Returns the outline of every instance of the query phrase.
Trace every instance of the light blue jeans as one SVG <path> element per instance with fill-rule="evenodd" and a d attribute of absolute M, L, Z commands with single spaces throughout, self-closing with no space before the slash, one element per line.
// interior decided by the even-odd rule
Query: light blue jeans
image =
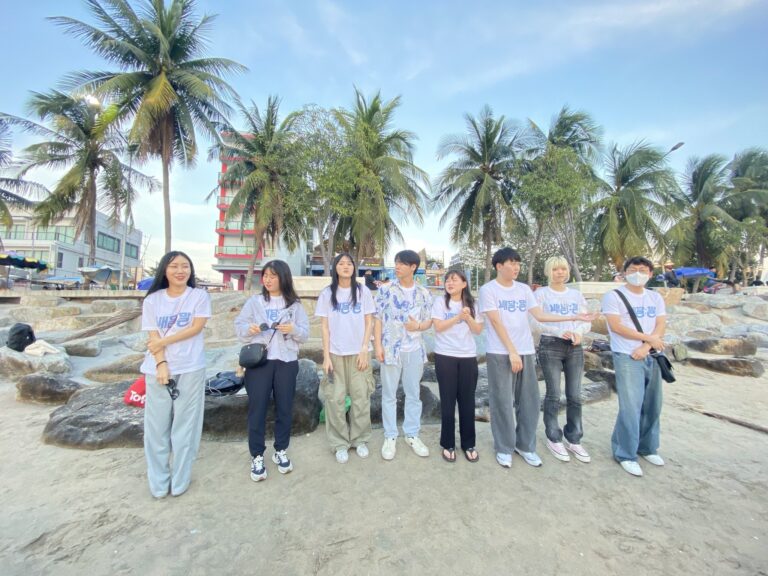
<path fill-rule="evenodd" d="M 662 383 L 660 370 L 655 359 L 649 355 L 643 360 L 633 360 L 629 354 L 613 352 L 613 358 L 616 380 L 616 386 L 619 403 L 619 409 L 611 441 L 614 458 L 618 461 L 630 460 L 635 462 L 639 455 L 656 454 L 659 446 L 660 426 L 660 418 L 662 403 Z"/>
<path fill-rule="evenodd" d="M 401 352 L 399 364 L 381 364 L 380 372 L 382 387 L 382 419 L 385 438 L 394 438 L 398 437 L 397 418 L 397 390 L 401 379 L 405 396 L 403 428 L 404 436 L 418 436 L 420 429 L 420 422 L 422 410 L 422 403 L 420 399 L 420 382 L 424 367 L 421 350 L 417 350 L 408 352 Z"/>

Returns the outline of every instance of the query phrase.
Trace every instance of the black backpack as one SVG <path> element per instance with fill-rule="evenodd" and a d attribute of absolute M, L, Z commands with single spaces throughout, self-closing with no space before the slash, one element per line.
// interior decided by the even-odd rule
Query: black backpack
<path fill-rule="evenodd" d="M 27 346 L 35 342 L 36 338 L 33 330 L 30 325 L 22 323 L 16 323 L 10 329 L 7 338 L 7 347 L 22 353 Z"/>
<path fill-rule="evenodd" d="M 237 376 L 234 371 L 218 372 L 215 376 L 210 378 L 206 381 L 205 390 L 205 395 L 210 396 L 226 396 L 236 394 L 244 385 L 244 378 Z"/>

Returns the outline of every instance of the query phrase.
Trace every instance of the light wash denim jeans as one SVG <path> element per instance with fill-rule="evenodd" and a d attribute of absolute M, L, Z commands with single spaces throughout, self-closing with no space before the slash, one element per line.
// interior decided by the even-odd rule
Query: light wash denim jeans
<path fill-rule="evenodd" d="M 382 387 L 382 420 L 385 438 L 394 438 L 398 437 L 397 418 L 397 390 L 401 379 L 405 396 L 403 431 L 406 436 L 418 436 L 420 429 L 420 422 L 422 410 L 422 403 L 420 399 L 420 382 L 424 367 L 421 350 L 417 350 L 408 352 L 401 352 L 399 364 L 381 364 L 380 372 Z"/>
<path fill-rule="evenodd" d="M 569 340 L 545 335 L 541 337 L 538 353 L 538 360 L 542 370 L 546 384 L 546 392 L 543 408 L 543 417 L 546 435 L 549 440 L 556 443 L 562 442 L 563 435 L 570 444 L 579 444 L 583 435 L 582 424 L 581 382 L 583 376 L 584 358 L 583 350 L 580 345 L 574 346 Z M 560 407 L 561 373 L 565 375 L 565 392 L 567 403 L 565 428 L 561 429 L 557 420 Z"/>
<path fill-rule="evenodd" d="M 662 403 L 662 383 L 660 370 L 655 359 L 649 355 L 643 360 L 633 360 L 629 354 L 613 352 L 613 357 L 616 380 L 616 386 L 619 403 L 619 409 L 611 441 L 614 458 L 618 461 L 630 460 L 636 462 L 638 455 L 656 454 L 659 446 L 660 426 L 660 418 Z"/>

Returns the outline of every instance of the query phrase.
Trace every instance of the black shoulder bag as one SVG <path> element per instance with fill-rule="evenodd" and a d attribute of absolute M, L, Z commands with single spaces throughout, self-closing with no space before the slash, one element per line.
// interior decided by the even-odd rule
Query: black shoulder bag
<path fill-rule="evenodd" d="M 276 326 L 284 320 L 282 314 L 278 321 L 274 322 L 271 327 L 265 323 L 260 325 L 260 330 L 264 331 L 271 328 L 273 333 L 266 345 L 261 343 L 254 343 L 248 344 L 242 347 L 239 354 L 239 365 L 246 369 L 252 369 L 262 365 L 266 362 L 268 348 L 277 331 Z"/>
<path fill-rule="evenodd" d="M 676 379 L 673 373 L 673 368 L 669 359 L 665 356 L 663 352 L 651 348 L 650 354 L 654 357 L 658 364 L 661 372 L 661 376 L 663 380 L 669 383 L 675 382 Z M 634 310 L 625 296 L 619 289 L 614 291 L 624 303 L 633 322 L 637 331 L 643 333 L 643 331 Z"/>

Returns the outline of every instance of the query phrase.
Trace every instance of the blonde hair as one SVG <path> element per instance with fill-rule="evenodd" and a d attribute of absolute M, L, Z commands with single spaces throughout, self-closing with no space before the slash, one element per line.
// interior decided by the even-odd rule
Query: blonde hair
<path fill-rule="evenodd" d="M 549 281 L 551 279 L 551 275 L 553 270 L 557 268 L 564 268 L 568 270 L 569 276 L 566 280 L 566 283 L 570 278 L 570 267 L 568 261 L 564 257 L 560 256 L 552 256 L 546 260 L 544 267 L 544 272 Z"/>

